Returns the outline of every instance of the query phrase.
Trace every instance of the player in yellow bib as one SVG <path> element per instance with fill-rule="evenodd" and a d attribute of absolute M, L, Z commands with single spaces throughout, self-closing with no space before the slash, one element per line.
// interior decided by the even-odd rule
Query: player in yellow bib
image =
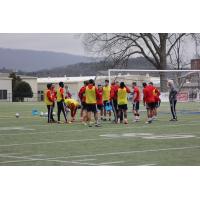
<path fill-rule="evenodd" d="M 102 98 L 103 96 L 104 111 L 104 119 L 102 120 L 106 121 L 108 119 L 106 118 L 107 112 L 109 116 L 109 121 L 111 121 L 111 113 L 110 109 L 109 111 L 106 110 L 106 105 L 107 107 L 110 103 L 110 99 L 111 87 L 109 85 L 109 80 L 105 80 L 105 86 L 103 88 L 103 93 Z"/>
<path fill-rule="evenodd" d="M 70 110 L 71 114 L 71 121 L 75 121 L 75 118 L 77 110 L 78 108 L 79 110 L 80 106 L 79 102 L 74 99 L 68 98 L 66 99 L 64 100 L 66 101 L 64 101 L 67 106 Z"/>
<path fill-rule="evenodd" d="M 98 127 L 100 126 L 98 119 L 97 104 L 97 100 L 99 97 L 99 93 L 97 87 L 95 87 L 95 83 L 93 79 L 89 80 L 89 84 L 83 89 L 83 93 L 85 94 L 85 99 L 87 111 L 87 119 L 89 127 L 92 127 L 91 116 L 92 112 L 94 113 L 95 121 L 95 126 Z M 86 125 L 86 122 L 85 123 Z"/>
<path fill-rule="evenodd" d="M 120 123 L 121 112 L 122 113 L 124 114 L 124 123 L 127 124 L 128 124 L 127 115 L 127 111 L 128 107 L 127 106 L 128 102 L 127 98 L 128 98 L 127 94 L 130 93 L 130 89 L 129 88 L 125 86 L 124 82 L 122 82 L 121 81 L 120 86 L 117 91 L 117 95 L 118 109 L 118 123 Z"/>

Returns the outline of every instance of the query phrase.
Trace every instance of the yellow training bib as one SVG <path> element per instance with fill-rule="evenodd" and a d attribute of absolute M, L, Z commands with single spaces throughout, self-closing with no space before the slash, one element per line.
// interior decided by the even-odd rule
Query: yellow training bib
<path fill-rule="evenodd" d="M 94 86 L 90 89 L 87 85 L 85 92 L 86 100 L 86 104 L 96 104 L 97 103 L 96 99 L 96 95 L 95 86 Z"/>
<path fill-rule="evenodd" d="M 118 94 L 117 102 L 118 100 L 118 105 L 123 105 L 128 103 L 127 98 L 127 93 L 126 88 L 121 89 L 121 88 L 118 89 L 118 93 L 117 96 Z"/>
<path fill-rule="evenodd" d="M 110 99 L 110 90 L 111 90 L 110 86 L 104 86 L 103 89 L 103 101 L 109 101 Z"/>

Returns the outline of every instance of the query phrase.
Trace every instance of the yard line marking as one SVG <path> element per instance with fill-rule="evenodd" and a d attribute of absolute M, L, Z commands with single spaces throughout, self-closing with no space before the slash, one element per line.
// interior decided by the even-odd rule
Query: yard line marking
<path fill-rule="evenodd" d="M 150 164 L 146 164 L 138 165 L 139 166 L 155 166 L 159 163 L 154 163 Z"/>
<path fill-rule="evenodd" d="M 167 151 L 183 150 L 186 149 L 195 149 L 200 148 L 200 146 L 191 146 L 187 147 L 178 147 L 174 148 L 176 147 L 168 148 L 155 149 L 139 150 L 132 151 L 120 152 L 116 152 L 102 153 L 94 154 L 80 155 L 68 156 L 56 157 L 56 159 L 65 158 L 76 158 L 89 157 L 104 156 L 125 154 L 129 154 L 142 153 L 152 152 Z M 55 159 L 53 158 L 48 158 L 51 159 Z"/>
<path fill-rule="evenodd" d="M 0 127 L 0 131 L 14 131 L 19 130 L 19 131 L 23 130 L 28 131 L 26 130 L 30 131 L 34 131 L 36 129 L 21 127 L 23 126 L 16 126 L 14 127 L 11 126 L 7 127 Z"/>
<path fill-rule="evenodd" d="M 99 166 L 104 165 L 117 164 L 124 163 L 124 161 L 115 161 L 111 162 L 107 162 L 97 163 L 97 165 L 101 165 Z"/>
<path fill-rule="evenodd" d="M 29 160 L 31 159 L 27 160 L 18 160 L 4 161 L 0 162 L 0 164 L 4 164 L 13 163 L 26 162 L 28 161 L 29 163 L 30 161 L 33 162 L 33 160 Z"/>
<path fill-rule="evenodd" d="M 0 158 L 2 154 L 4 156 L 7 155 L 22 155 L 22 153 L 16 153 L 12 152 L 14 153 L 6 153 L 4 154 L 0 153 Z"/>
<path fill-rule="evenodd" d="M 59 160 L 55 159 L 41 158 L 34 158 L 27 156 L 12 156 L 6 155 L 4 156 L 0 156 L 2 157 L 11 158 L 20 159 L 24 159 L 25 162 L 38 161 L 44 161 L 51 162 L 66 163 L 76 164 L 85 165 L 97 165 L 93 163 L 80 162 L 76 161 L 71 161 Z M 3 162 L 2 164 L 6 162 L 10 162 L 8 161 L 2 161 Z M 14 161 L 17 162 L 17 161 L 18 160 Z M 22 160 L 19 161 L 22 162 Z M 1 162 L 0 163 L 1 165 Z"/>
<path fill-rule="evenodd" d="M 91 131 L 93 134 L 94 130 L 94 129 L 83 129 L 71 130 L 69 131 L 66 129 L 67 130 L 57 131 L 56 132 L 50 131 L 35 132 L 29 133 L 21 133 L 15 134 L 17 133 L 5 134 L 0 134 L 0 136 L 4 136 L 19 135 L 17 136 L 22 135 L 29 135 L 44 134 L 48 133 L 49 134 L 54 133 L 54 134 L 58 133 L 62 133 L 77 132 L 82 132 L 87 131 L 87 132 Z M 144 126 L 133 127 L 135 126 L 128 127 L 124 127 L 108 128 L 103 128 L 95 129 L 95 133 L 96 132 L 106 130 L 117 130 L 132 129 L 132 128 L 136 129 L 147 128 L 151 128 L 151 127 L 151 125 L 142 125 Z M 170 127 L 177 126 L 175 127 L 180 126 L 197 126 L 195 125 L 199 126 L 199 120 L 198 123 L 191 123 L 177 124 L 163 125 L 153 126 L 152 128 L 161 127 Z"/>
<path fill-rule="evenodd" d="M 73 161 L 69 161 L 57 160 L 60 158 L 73 158 L 90 157 L 100 156 L 115 155 L 126 154 L 143 153 L 151 152 L 168 151 L 173 151 L 178 150 L 191 149 L 200 148 L 200 146 L 190 146 L 188 147 L 167 148 L 156 149 L 142 150 L 131 151 L 123 152 L 118 152 L 102 153 L 96 154 L 80 155 L 70 156 L 66 156 L 51 158 L 32 158 L 28 156 L 22 156 L 2 155 L 1 157 L 11 158 L 15 158 L 27 160 L 32 161 L 46 161 L 51 162 L 68 163 L 74 164 L 89 165 L 98 165 L 98 164 L 82 162 Z"/>
<path fill-rule="evenodd" d="M 97 159 L 82 159 L 80 160 L 73 160 L 71 161 L 76 162 L 89 161 L 93 161 Z"/>
<path fill-rule="evenodd" d="M 16 143 L 10 144 L 1 144 L 0 147 L 5 147 L 16 146 L 31 145 L 35 145 L 46 144 L 61 143 L 66 143 L 77 142 L 81 142 L 94 141 L 107 140 L 111 140 L 114 138 L 104 138 L 100 139 L 91 138 L 87 139 L 83 139 L 71 140 L 67 140 L 51 141 L 41 142 L 25 143 L 18 143 L 14 144 Z"/>

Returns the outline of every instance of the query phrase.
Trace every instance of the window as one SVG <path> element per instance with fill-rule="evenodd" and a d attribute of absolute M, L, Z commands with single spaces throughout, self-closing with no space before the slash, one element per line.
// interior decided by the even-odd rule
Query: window
<path fill-rule="evenodd" d="M 7 100 L 7 90 L 0 90 L 0 100 Z"/>

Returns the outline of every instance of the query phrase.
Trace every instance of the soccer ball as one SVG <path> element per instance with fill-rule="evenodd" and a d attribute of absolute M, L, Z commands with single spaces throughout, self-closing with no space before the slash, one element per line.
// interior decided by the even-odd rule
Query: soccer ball
<path fill-rule="evenodd" d="M 44 113 L 42 112 L 40 112 L 40 116 L 43 117 L 44 115 Z"/>
<path fill-rule="evenodd" d="M 20 114 L 19 116 L 19 113 L 16 113 L 15 117 L 16 115 L 16 118 L 19 118 Z"/>
<path fill-rule="evenodd" d="M 53 116 L 57 115 L 55 114 L 57 113 L 53 112 Z"/>
<path fill-rule="evenodd" d="M 45 115 L 43 116 L 48 117 L 48 113 L 47 112 L 43 114 Z"/>

